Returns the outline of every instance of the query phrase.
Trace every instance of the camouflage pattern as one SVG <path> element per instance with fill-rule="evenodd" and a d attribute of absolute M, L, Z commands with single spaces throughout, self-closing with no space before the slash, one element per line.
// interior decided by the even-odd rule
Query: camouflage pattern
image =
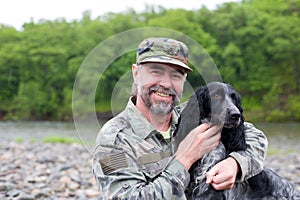
<path fill-rule="evenodd" d="M 97 138 L 97 145 L 94 156 L 93 172 L 100 188 L 100 199 L 156 199 L 185 199 L 184 191 L 189 181 L 189 173 L 181 163 L 174 158 L 170 145 L 163 137 L 144 117 L 130 100 L 125 110 L 116 117 L 112 119 L 103 126 Z M 172 118 L 173 118 L 171 130 L 173 131 L 179 115 L 174 111 Z"/>
<path fill-rule="evenodd" d="M 256 175 L 262 171 L 264 167 L 263 164 L 266 157 L 266 154 L 268 146 L 268 141 L 266 137 L 263 132 L 255 128 L 252 123 L 245 122 L 245 130 L 246 142 L 248 145 L 247 149 L 245 151 L 233 152 L 229 155 L 232 157 L 239 163 L 241 171 L 241 175 L 237 181 L 243 181 L 251 177 Z"/>
<path fill-rule="evenodd" d="M 186 199 L 184 192 L 189 182 L 189 176 L 188 172 L 181 163 L 174 158 L 172 140 L 169 144 L 157 130 L 151 125 L 130 100 L 125 110 L 117 116 L 106 123 L 102 128 L 98 135 L 96 148 L 94 153 L 93 168 L 94 175 L 99 185 L 101 200 L 110 199 L 173 199 Z M 241 168 L 241 180 L 254 175 L 261 171 L 266 152 L 267 144 L 266 138 L 262 132 L 258 130 L 251 124 L 247 122 L 246 127 L 247 142 L 250 147 L 244 152 L 236 152 L 231 155 L 238 161 Z M 172 113 L 171 134 L 174 132 L 181 107 L 177 107 Z"/>
<path fill-rule="evenodd" d="M 165 38 L 147 38 L 139 44 L 137 51 L 136 63 L 139 64 L 147 62 L 157 62 L 168 63 L 181 66 L 182 67 L 186 70 L 188 71 L 192 71 L 192 70 L 188 65 L 188 57 L 189 51 L 187 46 L 183 43 L 179 41 L 173 39 Z"/>

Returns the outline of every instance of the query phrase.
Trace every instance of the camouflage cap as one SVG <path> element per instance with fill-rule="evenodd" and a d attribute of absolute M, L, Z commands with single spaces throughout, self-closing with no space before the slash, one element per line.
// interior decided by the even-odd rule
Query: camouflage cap
<path fill-rule="evenodd" d="M 187 70 L 188 71 L 192 71 L 192 70 L 188 65 L 188 47 L 183 43 L 179 41 L 173 39 L 167 38 L 157 38 L 151 37 L 153 38 L 148 38 L 142 41 L 139 45 L 137 50 L 136 63 L 139 64 L 147 62 L 155 62 L 168 63 L 180 66 Z"/>

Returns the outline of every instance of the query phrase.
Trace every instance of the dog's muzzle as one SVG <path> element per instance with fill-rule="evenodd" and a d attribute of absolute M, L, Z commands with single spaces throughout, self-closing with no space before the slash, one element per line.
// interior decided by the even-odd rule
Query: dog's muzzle
<path fill-rule="evenodd" d="M 226 115 L 224 123 L 224 127 L 227 128 L 231 128 L 236 127 L 240 124 L 241 120 L 241 114 L 239 110 L 235 107 L 232 107 L 227 109 Z"/>

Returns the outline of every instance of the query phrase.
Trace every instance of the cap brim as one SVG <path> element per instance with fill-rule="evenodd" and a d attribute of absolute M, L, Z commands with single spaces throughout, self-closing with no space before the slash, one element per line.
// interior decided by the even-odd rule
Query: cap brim
<path fill-rule="evenodd" d="M 151 62 L 155 62 L 164 63 L 173 64 L 181 67 L 189 71 L 193 71 L 189 66 L 182 62 L 176 59 L 171 58 L 167 57 L 163 57 L 161 56 L 159 57 L 153 57 L 144 59 L 139 63 Z"/>

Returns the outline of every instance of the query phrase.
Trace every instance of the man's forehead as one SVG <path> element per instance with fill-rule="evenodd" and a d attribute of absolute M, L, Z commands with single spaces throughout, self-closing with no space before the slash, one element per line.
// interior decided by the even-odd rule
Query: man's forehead
<path fill-rule="evenodd" d="M 173 64 L 169 64 L 154 62 L 153 63 L 151 62 L 147 63 L 144 63 L 143 65 L 148 67 L 151 68 L 161 69 L 165 70 L 176 71 L 181 71 L 182 73 L 186 73 L 186 70 L 179 66 Z"/>

